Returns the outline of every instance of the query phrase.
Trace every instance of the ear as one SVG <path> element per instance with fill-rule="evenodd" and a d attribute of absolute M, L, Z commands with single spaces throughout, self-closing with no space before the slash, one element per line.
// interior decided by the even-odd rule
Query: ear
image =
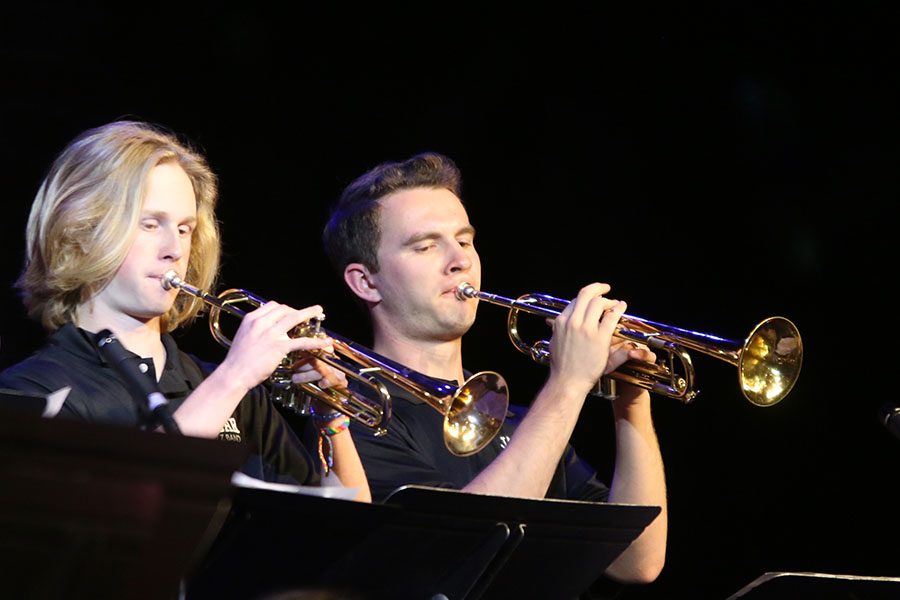
<path fill-rule="evenodd" d="M 380 301 L 381 297 L 373 280 L 372 275 L 367 267 L 360 263 L 350 263 L 345 267 L 344 274 L 344 280 L 353 293 L 366 302 L 375 303 Z"/>

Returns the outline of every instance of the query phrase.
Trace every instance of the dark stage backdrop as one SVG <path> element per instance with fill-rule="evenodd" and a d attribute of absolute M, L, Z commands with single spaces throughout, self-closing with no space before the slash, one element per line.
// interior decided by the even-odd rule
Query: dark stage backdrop
<path fill-rule="evenodd" d="M 346 182 L 379 162 L 433 149 L 457 159 L 484 269 L 483 288 L 507 295 L 538 291 L 571 298 L 587 281 L 608 281 L 632 314 L 740 340 L 763 317 L 783 314 L 800 326 L 806 351 L 800 382 L 783 403 L 763 410 L 745 402 L 738 391 L 735 368 L 695 353 L 701 395 L 688 407 L 660 397 L 653 408 L 668 475 L 671 525 L 667 567 L 656 583 L 626 590 L 625 598 L 724 598 L 767 570 L 900 576 L 896 542 L 900 445 L 875 418 L 883 401 L 898 402 L 893 334 L 896 317 L 886 291 L 894 275 L 900 120 L 896 40 L 898 10 L 891 3 L 733 2 L 711 7 L 597 6 L 561 3 L 525 9 L 519 3 L 476 9 L 413 3 L 390 7 L 294 6 L 139 5 L 6 8 L 0 27 L 0 180 L 3 184 L 0 367 L 22 359 L 42 342 L 42 331 L 27 320 L 12 285 L 21 267 L 24 225 L 31 200 L 52 157 L 79 131 L 125 116 L 161 123 L 193 139 L 221 178 L 220 216 L 225 246 L 221 283 L 299 306 L 322 303 L 332 329 L 368 344 L 366 322 L 325 262 L 318 239 L 329 205 Z M 500 370 L 510 382 L 514 401 L 527 404 L 547 373 L 508 344 L 503 310 L 485 305 L 465 345 L 470 370 Z M 611 469 L 611 423 L 607 405 L 590 401 L 576 430 L 575 445 L 605 474 Z M 179 338 L 185 347 L 212 360 L 223 356 L 200 321 Z"/>

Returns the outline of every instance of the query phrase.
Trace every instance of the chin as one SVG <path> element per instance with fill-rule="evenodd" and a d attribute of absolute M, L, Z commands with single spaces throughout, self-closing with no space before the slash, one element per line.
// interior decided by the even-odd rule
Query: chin
<path fill-rule="evenodd" d="M 447 323 L 445 329 L 446 339 L 455 339 L 461 337 L 467 333 L 473 324 L 474 320 L 472 318 L 463 320 Z"/>
<path fill-rule="evenodd" d="M 138 311 L 132 311 L 130 314 L 131 317 L 142 322 L 148 322 L 154 319 L 160 318 L 168 311 L 157 311 L 159 310 L 150 311 L 145 309 Z"/>
<path fill-rule="evenodd" d="M 171 309 L 174 304 L 173 299 L 155 304 L 144 306 L 134 312 L 134 315 L 140 318 L 147 320 L 160 317 L 166 314 Z"/>

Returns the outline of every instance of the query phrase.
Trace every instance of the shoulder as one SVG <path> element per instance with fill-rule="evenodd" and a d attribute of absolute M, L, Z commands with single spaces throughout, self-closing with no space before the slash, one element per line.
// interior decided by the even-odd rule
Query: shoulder
<path fill-rule="evenodd" d="M 162 334 L 162 341 L 168 355 L 175 357 L 179 367 L 188 375 L 201 380 L 210 375 L 218 366 L 218 364 L 202 360 L 195 355 L 181 350 L 171 333 Z"/>
<path fill-rule="evenodd" d="M 4 370 L 0 375 L 0 388 L 45 396 L 67 388 L 65 400 L 59 415 L 90 420 L 89 404 L 98 397 L 97 391 L 104 385 L 102 375 L 87 364 L 79 363 L 78 359 L 49 347 L 40 350 L 30 357 Z"/>
<path fill-rule="evenodd" d="M 219 365 L 216 363 L 205 361 L 190 353 L 185 352 L 179 349 L 177 352 L 181 367 L 186 371 L 203 379 L 209 376 Z"/>
<path fill-rule="evenodd" d="M 9 367 L 0 373 L 0 387 L 32 392 L 52 392 L 67 384 L 70 378 L 67 374 L 66 361 L 58 352 L 54 352 L 52 346 L 46 346 L 29 357 Z"/>

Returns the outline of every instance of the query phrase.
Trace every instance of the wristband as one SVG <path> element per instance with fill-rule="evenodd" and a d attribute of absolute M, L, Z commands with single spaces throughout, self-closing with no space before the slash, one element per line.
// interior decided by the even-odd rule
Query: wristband
<path fill-rule="evenodd" d="M 317 425 L 330 422 L 343 416 L 344 414 L 336 410 L 326 413 L 318 413 L 311 403 L 309 410 L 310 413 Z"/>
<path fill-rule="evenodd" d="M 349 428 L 350 419 L 347 416 L 342 421 L 336 424 L 330 425 L 319 425 L 319 431 L 321 436 L 330 437 L 346 430 Z M 328 422 L 333 423 L 333 420 Z"/>

